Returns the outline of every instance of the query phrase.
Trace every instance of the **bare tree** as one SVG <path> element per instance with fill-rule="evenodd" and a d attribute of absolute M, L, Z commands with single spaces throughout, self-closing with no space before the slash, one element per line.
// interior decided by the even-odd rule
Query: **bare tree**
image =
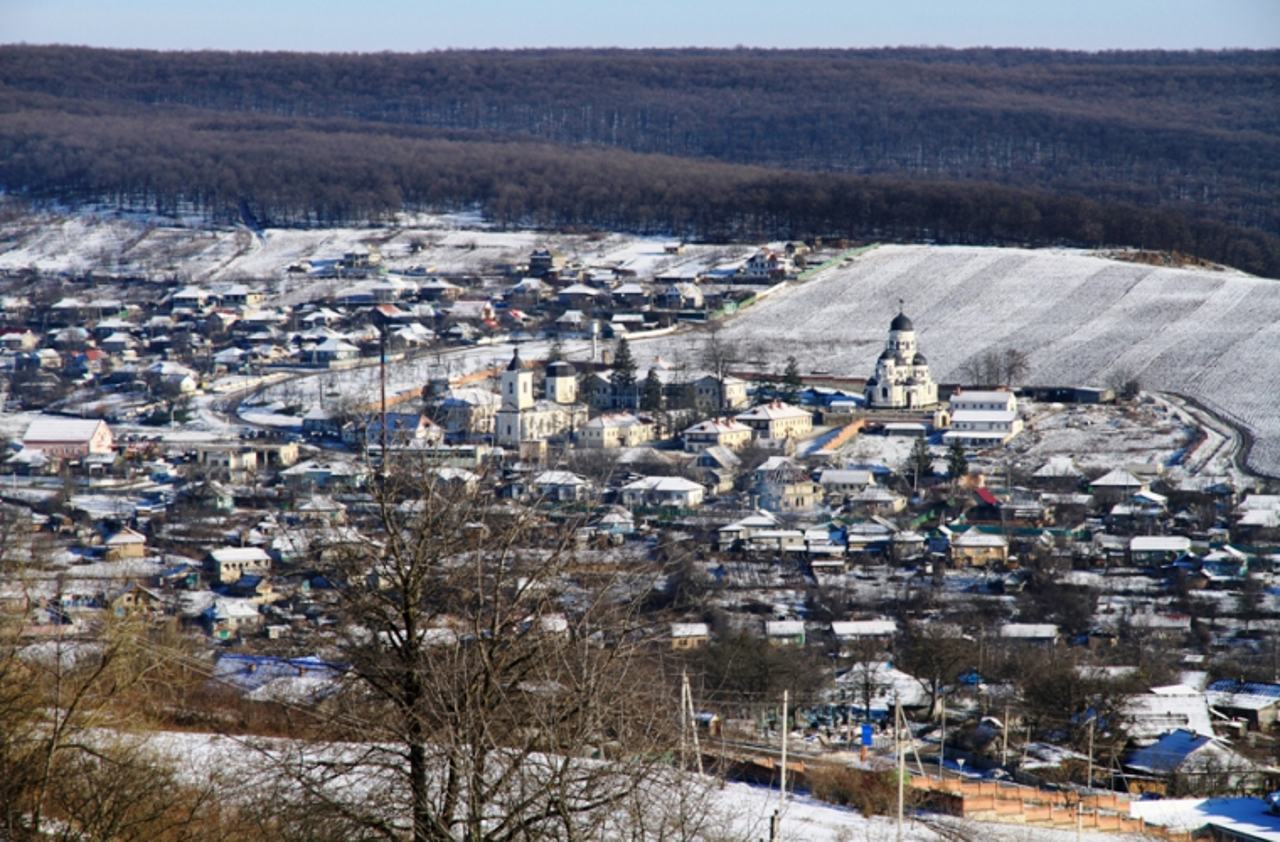
<path fill-rule="evenodd" d="M 1029 361 L 1025 353 L 1013 347 L 1002 350 L 989 349 L 968 359 L 960 368 L 962 376 L 973 385 L 994 387 L 999 386 L 1009 387 L 1023 380 L 1030 371 Z"/>
<path fill-rule="evenodd" d="M 611 574 L 576 565 L 573 520 L 552 526 L 535 510 L 496 506 L 484 490 L 432 488 L 407 471 L 393 472 L 373 491 L 374 513 L 316 563 L 319 570 L 334 583 L 346 632 L 340 646 L 355 680 L 328 717 L 345 748 L 281 757 L 278 768 L 291 781 L 285 795 L 351 838 L 411 839 L 415 842 L 600 838 L 625 817 L 656 771 L 655 758 L 674 743 L 670 686 L 658 676 L 637 613 L 656 580 L 641 562 Z"/>

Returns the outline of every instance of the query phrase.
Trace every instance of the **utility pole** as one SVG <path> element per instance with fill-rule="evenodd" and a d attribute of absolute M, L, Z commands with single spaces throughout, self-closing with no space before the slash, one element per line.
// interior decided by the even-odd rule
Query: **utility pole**
<path fill-rule="evenodd" d="M 1088 755 L 1087 789 L 1092 789 L 1093 785 L 1093 765 L 1094 743 L 1094 733 L 1095 717 L 1091 716 L 1089 720 Z"/>
<path fill-rule="evenodd" d="M 941 702 L 941 733 L 939 759 L 939 770 L 940 778 L 945 777 L 944 770 L 946 735 L 946 719 L 945 696 L 945 690 L 940 694 Z"/>
<path fill-rule="evenodd" d="M 1007 767 L 1008 761 L 1008 745 L 1009 715 L 1010 711 L 1008 705 L 1005 706 L 1003 725 L 1002 748 L 1002 765 Z"/>
<path fill-rule="evenodd" d="M 387 475 L 387 445 L 388 441 L 387 420 L 386 375 L 386 334 L 385 325 L 379 327 L 380 349 L 381 424 L 381 471 L 384 481 Z"/>
<path fill-rule="evenodd" d="M 682 672 L 682 737 L 681 741 L 682 759 L 682 765 L 684 760 L 683 755 L 686 750 L 685 734 L 687 729 L 692 735 L 692 744 L 699 774 L 703 774 L 704 770 L 697 727 L 696 715 L 692 699 L 691 687 L 686 672 Z"/>
<path fill-rule="evenodd" d="M 784 690 L 782 722 L 781 763 L 780 788 L 780 807 L 785 805 L 786 797 L 787 759 L 788 738 L 789 690 Z"/>
<path fill-rule="evenodd" d="M 895 751 L 897 758 L 897 819 L 896 842 L 902 842 L 903 836 L 905 760 L 905 752 L 901 744 L 902 726 L 903 715 L 900 700 L 895 693 L 894 731 Z"/>

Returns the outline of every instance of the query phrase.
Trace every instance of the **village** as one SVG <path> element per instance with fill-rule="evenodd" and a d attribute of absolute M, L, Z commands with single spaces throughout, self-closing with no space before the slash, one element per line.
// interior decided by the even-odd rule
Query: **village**
<path fill-rule="evenodd" d="M 895 706 L 911 720 L 912 763 L 941 780 L 923 804 L 960 815 L 1068 828 L 1080 819 L 1026 792 L 1071 791 L 1092 799 L 1092 828 L 1124 830 L 1116 797 L 1263 795 L 1280 785 L 1280 591 L 1280 486 L 1237 466 L 1241 433 L 1189 400 L 1127 384 L 1041 384 L 1015 349 L 988 356 L 960 382 L 937 382 L 906 301 L 897 302 L 872 370 L 805 371 L 786 347 L 745 347 L 720 335 L 722 321 L 864 253 L 860 243 L 779 243 L 739 250 L 668 244 L 649 260 L 597 266 L 540 244 L 520 259 L 444 274 L 416 264 L 421 243 L 365 243 L 332 260 L 291 263 L 263 281 L 163 284 L 89 272 L 73 278 L 7 270 L 0 322 L 7 448 L 0 477 L 4 513 L 5 611 L 20 614 L 23 641 L 92 640 L 104 616 L 145 618 L 198 640 L 217 680 L 251 702 L 267 704 L 338 681 L 346 667 L 331 655 L 343 621 L 339 596 L 316 562 L 371 529 L 389 469 L 408 465 L 427 487 L 572 527 L 574 563 L 585 569 L 657 563 L 663 572 L 643 621 L 646 640 L 686 665 L 699 729 L 708 745 L 758 768 L 774 751 L 867 764 L 900 751 Z M 690 336 L 700 349 L 692 358 L 662 359 L 648 338 Z M 1018 812 L 976 781 L 1018 781 Z M 542 617 L 548 633 L 571 628 L 576 602 L 565 598 L 562 617 Z"/>

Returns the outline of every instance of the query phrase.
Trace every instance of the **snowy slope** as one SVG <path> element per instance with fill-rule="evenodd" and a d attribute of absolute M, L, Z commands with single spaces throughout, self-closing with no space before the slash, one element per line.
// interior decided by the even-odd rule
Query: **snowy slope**
<path fill-rule="evenodd" d="M 1050 385 L 1108 385 L 1120 373 L 1137 376 L 1144 388 L 1188 394 L 1250 430 L 1257 439 L 1249 464 L 1256 469 L 1280 476 L 1280 283 L 1230 272 L 1153 268 L 1062 250 L 1037 251 L 968 247 L 886 246 L 745 310 L 726 322 L 721 338 L 741 343 L 749 360 L 757 348 L 771 351 L 767 359 L 794 352 L 803 370 L 824 369 L 843 375 L 870 375 L 901 297 L 936 380 L 959 381 L 965 362 L 991 348 L 1019 348 L 1030 357 L 1032 383 Z M 645 343 L 643 354 L 686 359 L 697 356 L 700 336 L 684 336 Z"/>

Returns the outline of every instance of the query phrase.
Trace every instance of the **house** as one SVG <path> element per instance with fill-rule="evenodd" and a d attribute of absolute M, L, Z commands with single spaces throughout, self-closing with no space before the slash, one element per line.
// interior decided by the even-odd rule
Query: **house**
<path fill-rule="evenodd" d="M 1171 561 L 1190 552 L 1191 540 L 1184 536 L 1158 536 L 1134 536 L 1129 543 L 1129 552 L 1130 562 L 1137 565 L 1160 563 Z"/>
<path fill-rule="evenodd" d="M 837 501 L 842 501 L 845 495 L 858 493 L 876 484 L 873 472 L 867 469 L 841 469 L 829 468 L 821 471 L 818 476 L 818 482 L 827 498 Z"/>
<path fill-rule="evenodd" d="M 539 277 L 561 270 L 567 265 L 567 256 L 559 250 L 554 248 L 535 249 L 531 254 L 529 260 L 529 271 L 532 276 Z"/>
<path fill-rule="evenodd" d="M 805 642 L 805 626 L 802 620 L 773 620 L 765 622 L 765 636 L 769 643 L 776 646 L 803 646 Z"/>
<path fill-rule="evenodd" d="M 732 490 L 742 464 L 735 452 L 727 448 L 717 446 L 704 449 L 694 460 L 694 468 L 700 482 L 711 489 L 713 493 L 725 493 Z"/>
<path fill-rule="evenodd" d="M 705 305 L 705 299 L 701 290 L 695 283 L 685 282 L 676 282 L 667 287 L 661 294 L 660 301 L 665 308 L 673 310 L 696 309 L 702 309 Z"/>
<path fill-rule="evenodd" d="M 1124 760 L 1125 771 L 1141 777 L 1130 781 L 1130 792 L 1154 790 L 1172 796 L 1208 796 L 1246 791 L 1262 783 L 1260 771 L 1253 763 L 1233 751 L 1222 740 L 1179 728 L 1151 745 L 1135 750 Z"/>
<path fill-rule="evenodd" d="M 257 451 L 250 447 L 237 444 L 206 444 L 197 447 L 198 460 L 200 464 L 220 475 L 238 482 L 242 481 L 257 470 L 259 461 Z"/>
<path fill-rule="evenodd" d="M 412 413 L 388 412 L 386 416 L 386 445 L 391 449 L 442 445 L 445 431 L 424 414 Z M 343 428 L 342 438 L 345 443 L 354 447 L 381 447 L 383 439 L 383 422 L 382 413 L 368 413 Z"/>
<path fill-rule="evenodd" d="M 850 645 L 869 641 L 886 647 L 898 633 L 897 621 L 886 619 L 877 620 L 845 621 L 832 621 L 831 626 L 831 631 L 834 637 L 846 648 Z"/>
<path fill-rule="evenodd" d="M 1180 729 L 1204 736 L 1214 737 L 1213 724 L 1206 695 L 1185 684 L 1152 688 L 1148 693 L 1131 696 L 1124 704 L 1121 715 L 1126 723 L 1125 731 L 1131 740 L 1140 745 L 1149 744 L 1168 734 Z"/>
<path fill-rule="evenodd" d="M 709 373 L 694 378 L 692 382 L 693 392 L 696 405 L 717 412 L 739 409 L 748 403 L 748 395 L 747 382 L 737 377 L 726 374 L 719 376 Z"/>
<path fill-rule="evenodd" d="M 751 441 L 753 434 L 752 428 L 731 417 L 708 419 L 685 429 L 682 434 L 684 442 L 684 449 L 688 452 L 698 452 L 710 447 L 724 447 L 735 451 L 740 449 Z"/>
<path fill-rule="evenodd" d="M 262 626 L 263 619 L 257 605 L 246 599 L 219 597 L 201 615 L 201 619 L 209 635 L 219 640 L 227 640 L 242 636 L 245 631 L 255 631 Z"/>
<path fill-rule="evenodd" d="M 346 341 L 331 337 L 318 345 L 311 351 L 311 362 L 316 365 L 330 365 L 334 363 L 350 362 L 359 358 L 360 354 L 359 348 Z"/>
<path fill-rule="evenodd" d="M 342 425 L 341 419 L 338 413 L 320 406 L 311 408 L 302 418 L 302 430 L 305 435 L 316 436 L 334 436 L 340 434 Z"/>
<path fill-rule="evenodd" d="M 587 499 L 592 489 L 590 482 L 585 478 L 571 472 L 559 470 L 544 471 L 532 480 L 532 485 L 535 493 L 541 498 L 551 502 L 577 502 Z"/>
<path fill-rule="evenodd" d="M 974 528 L 953 537 L 950 544 L 952 564 L 957 567 L 968 566 L 988 566 L 1005 564 L 1008 559 L 1009 543 L 1003 535 L 984 533 Z"/>
<path fill-rule="evenodd" d="M 738 421 L 753 429 L 756 439 L 783 440 L 792 440 L 802 438 L 812 432 L 813 420 L 812 412 L 775 400 L 766 404 L 762 404 L 735 416 Z"/>
<path fill-rule="evenodd" d="M 807 551 L 805 531 L 798 529 L 774 528 L 755 531 L 742 541 L 741 549 L 746 555 L 761 558 L 778 558 L 783 556 L 802 557 Z"/>
<path fill-rule="evenodd" d="M 623 447 L 633 447 L 654 440 L 654 424 L 648 418 L 627 413 L 601 415 L 586 422 L 579 431 L 579 439 L 584 447 L 594 449 L 613 449 Z"/>
<path fill-rule="evenodd" d="M 164 604 L 163 598 L 155 592 L 136 583 L 131 583 L 106 596 L 107 608 L 118 617 L 133 616 L 153 616 L 163 612 Z"/>
<path fill-rule="evenodd" d="M 949 402 L 950 428 L 943 436 L 944 444 L 958 441 L 965 446 L 982 447 L 1005 444 L 1022 431 L 1023 423 L 1018 413 L 1017 398 L 1009 391 L 973 391 L 953 393 Z"/>
<path fill-rule="evenodd" d="M 743 274 L 749 282 L 760 282 L 781 280 L 794 270 L 789 256 L 766 247 L 759 250 L 749 258 L 743 268 Z"/>
<path fill-rule="evenodd" d="M 705 494 L 705 488 L 698 483 L 678 477 L 644 477 L 621 487 L 620 493 L 623 504 L 633 508 L 641 507 L 691 509 L 701 505 Z"/>
<path fill-rule="evenodd" d="M 751 515 L 738 521 L 725 525 L 718 530 L 717 546 L 720 551 L 728 551 L 739 547 L 754 535 L 758 533 L 779 528 L 780 519 L 769 511 L 758 510 Z"/>
<path fill-rule="evenodd" d="M 1136 493 L 1150 491 L 1150 482 L 1137 477 L 1129 471 L 1122 468 L 1117 468 L 1098 478 L 1089 483 L 1089 490 L 1098 500 L 1109 503 L 1113 503 L 1130 498 Z"/>
<path fill-rule="evenodd" d="M 438 401 L 436 417 L 449 436 L 472 437 L 491 436 L 495 430 L 496 417 L 503 399 L 491 390 L 471 387 L 450 389 Z"/>
<path fill-rule="evenodd" d="M 1205 692 L 1209 706 L 1219 713 L 1248 722 L 1251 730 L 1265 733 L 1273 729 L 1280 715 L 1280 684 L 1255 682 L 1244 682 L 1233 679 L 1220 679 L 1209 684 Z"/>
<path fill-rule="evenodd" d="M 1043 646 L 1052 646 L 1056 644 L 1059 638 L 1059 630 L 1056 624 L 1030 623 L 1005 623 L 999 627 L 998 635 L 1001 639 L 1014 642 L 1035 644 Z"/>
<path fill-rule="evenodd" d="M 797 512 L 811 509 L 822 502 L 821 488 L 803 469 L 786 457 L 771 457 L 756 470 L 755 490 L 760 508 L 775 512 Z"/>
<path fill-rule="evenodd" d="M 368 473 L 365 468 L 355 463 L 339 461 L 306 460 L 280 472 L 281 478 L 291 487 L 297 489 L 321 489 L 332 488 L 350 490 L 362 487 L 368 479 Z"/>
<path fill-rule="evenodd" d="M 418 287 L 420 296 L 427 301 L 438 302 L 451 302 L 456 300 L 465 290 L 461 287 L 441 278 L 433 277 L 421 282 Z"/>
<path fill-rule="evenodd" d="M 146 537 L 135 530 L 125 527 L 108 538 L 104 543 L 107 561 L 117 561 L 128 558 L 143 558 L 146 554 Z"/>
<path fill-rule="evenodd" d="M 38 346 L 40 341 L 38 336 L 30 330 L 11 330 L 0 331 L 0 346 L 7 350 L 16 351 L 32 351 Z"/>
<path fill-rule="evenodd" d="M 113 437 L 109 426 L 101 419 L 78 419 L 47 417 L 41 416 L 31 423 L 23 437 L 23 447 L 39 450 L 52 457 L 73 459 L 95 454 L 109 454 L 113 452 Z"/>
<path fill-rule="evenodd" d="M 697 649 L 709 641 L 709 626 L 705 623 L 671 623 L 672 649 Z"/>
<path fill-rule="evenodd" d="M 905 498 L 885 487 L 877 485 L 869 485 L 860 491 L 846 496 L 845 502 L 853 513 L 858 513 L 880 515 L 890 515 L 900 513 L 906 508 L 907 502 Z"/>
<path fill-rule="evenodd" d="M 557 295 L 557 301 L 559 305 L 568 309 L 588 312 L 607 300 L 606 293 L 581 283 L 571 285 L 559 291 Z"/>
<path fill-rule="evenodd" d="M 245 574 L 265 574 L 271 571 L 271 557 L 259 547 L 244 547 L 242 548 L 223 548 L 211 551 L 206 560 L 205 566 L 213 580 L 221 584 L 229 584 L 236 581 Z"/>

